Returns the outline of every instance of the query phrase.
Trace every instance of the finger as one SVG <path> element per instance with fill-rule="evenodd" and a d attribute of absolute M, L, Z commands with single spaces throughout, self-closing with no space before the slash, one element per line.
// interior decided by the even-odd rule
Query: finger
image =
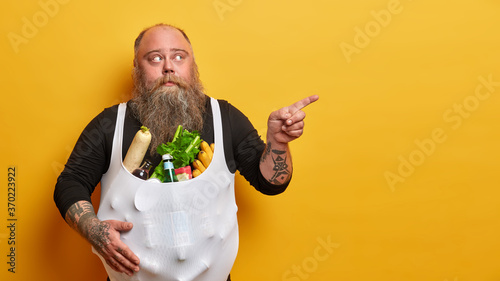
<path fill-rule="evenodd" d="M 133 224 L 131 222 L 127 222 L 114 220 L 110 220 L 108 221 L 114 229 L 120 232 L 127 231 L 131 230 L 133 228 Z"/>
<path fill-rule="evenodd" d="M 299 122 L 303 122 L 304 119 L 306 115 L 304 111 L 297 111 L 296 113 L 287 118 L 287 119 L 285 122 L 285 124 L 289 126 Z"/>
<path fill-rule="evenodd" d="M 115 252 L 113 256 L 114 259 L 118 262 L 120 266 L 124 268 L 125 270 L 124 272 L 128 274 L 129 275 L 133 274 L 135 272 L 139 271 L 139 267 L 131 262 L 130 260 L 125 257 L 119 252 Z"/>
<path fill-rule="evenodd" d="M 118 248 L 117 251 L 119 252 L 132 263 L 135 265 L 139 265 L 140 263 L 140 259 L 126 246 L 123 248 Z"/>
<path fill-rule="evenodd" d="M 303 134 L 304 126 L 304 122 L 300 122 L 290 126 L 283 126 L 282 131 L 289 136 L 292 137 L 296 138 L 301 136 Z"/>
<path fill-rule="evenodd" d="M 110 258 L 105 260 L 107 261 L 106 262 L 114 271 L 119 272 L 124 272 L 119 268 L 119 264 L 114 260 Z"/>
<path fill-rule="evenodd" d="M 139 271 L 139 267 L 128 259 L 123 255 L 124 251 L 121 247 L 116 247 L 109 244 L 104 250 L 104 256 L 108 264 L 116 271 L 125 273 L 131 276 L 135 272 Z"/>
<path fill-rule="evenodd" d="M 136 265 L 138 265 L 140 261 L 138 257 L 128 248 L 129 247 L 119 240 L 119 241 L 120 242 L 116 243 L 116 247 L 117 251 L 129 260 Z M 130 222 L 126 222 L 113 220 L 108 221 L 114 229 L 115 230 L 119 232 L 128 231 L 132 229 L 134 225 Z"/>
<path fill-rule="evenodd" d="M 291 131 L 298 130 L 302 130 L 304 127 L 304 122 L 298 122 L 291 125 L 290 126 L 284 125 L 282 126 L 282 130 L 286 132 Z"/>
<path fill-rule="evenodd" d="M 126 222 L 114 220 L 109 221 L 111 228 L 115 231 L 112 240 L 109 250 L 117 257 L 119 257 L 119 262 L 134 271 L 138 271 L 139 267 L 138 266 L 140 262 L 139 258 L 133 253 L 127 245 L 120 240 L 120 232 L 132 230 L 133 224 L 129 222 Z M 119 253 L 119 255 L 116 254 Z"/>
<path fill-rule="evenodd" d="M 286 134 L 291 137 L 296 138 L 300 137 L 303 133 L 303 129 L 298 129 L 296 130 L 290 130 L 286 131 Z"/>
<path fill-rule="evenodd" d="M 288 107 L 289 112 L 293 115 L 295 113 L 308 105 L 318 100 L 320 96 L 316 95 L 312 95 L 297 102 L 293 104 Z"/>
<path fill-rule="evenodd" d="M 123 259 L 118 260 L 123 264 L 129 268 L 134 271 L 138 271 L 139 270 L 139 266 L 138 266 L 140 262 L 139 258 L 125 245 L 122 246 L 124 247 L 118 247 L 116 251 L 118 252 Z"/>
<path fill-rule="evenodd" d="M 127 275 L 132 276 L 134 272 L 128 269 L 118 261 L 116 257 L 113 256 L 106 259 L 107 264 L 114 270 L 114 271 L 127 274 Z"/>
<path fill-rule="evenodd" d="M 274 120 L 284 120 L 288 119 L 298 112 L 303 108 L 308 105 L 318 100 L 320 96 L 316 95 L 313 95 L 299 101 L 291 105 L 272 112 L 269 117 L 269 120 L 273 121 Z"/>

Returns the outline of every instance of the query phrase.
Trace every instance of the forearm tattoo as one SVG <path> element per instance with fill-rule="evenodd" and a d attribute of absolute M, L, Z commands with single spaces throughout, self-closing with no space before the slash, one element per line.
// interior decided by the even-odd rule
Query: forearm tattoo
<path fill-rule="evenodd" d="M 271 143 L 269 143 L 271 142 L 267 143 L 265 150 L 261 158 L 261 162 L 265 162 L 266 158 L 267 158 L 271 151 Z"/>
<path fill-rule="evenodd" d="M 109 243 L 109 230 L 110 226 L 109 223 L 99 221 L 90 202 L 77 202 L 70 207 L 67 212 L 65 218 L 68 224 L 78 232 L 91 243 L 91 244 L 100 248 Z"/>
<path fill-rule="evenodd" d="M 97 249 L 101 249 L 102 248 L 106 245 L 110 243 L 110 241 L 109 237 L 110 233 L 109 231 L 110 227 L 109 223 L 105 222 L 100 222 L 98 223 L 90 224 L 86 225 L 86 227 L 85 231 L 87 235 L 86 236 L 90 243 L 96 247 Z"/>
<path fill-rule="evenodd" d="M 267 143 L 266 149 L 263 154 L 261 158 L 261 162 L 263 162 L 270 156 L 272 159 L 274 165 L 273 168 L 274 173 L 272 177 L 268 181 L 273 184 L 279 185 L 284 183 L 288 179 L 290 175 L 290 171 L 287 163 L 287 150 L 282 150 L 272 149 L 272 143 Z"/>
<path fill-rule="evenodd" d="M 89 202 L 76 202 L 75 204 L 71 205 L 66 214 L 65 217 L 66 222 L 73 228 L 77 230 L 78 230 L 78 225 L 82 219 L 84 220 L 89 218 L 90 217 L 95 216 L 95 213 L 92 204 Z"/>

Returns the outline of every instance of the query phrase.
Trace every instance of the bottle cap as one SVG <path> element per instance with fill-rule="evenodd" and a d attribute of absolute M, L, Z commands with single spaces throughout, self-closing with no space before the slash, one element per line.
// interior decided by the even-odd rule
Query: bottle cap
<path fill-rule="evenodd" d="M 169 154 L 164 154 L 162 157 L 163 160 L 172 160 L 172 156 Z"/>

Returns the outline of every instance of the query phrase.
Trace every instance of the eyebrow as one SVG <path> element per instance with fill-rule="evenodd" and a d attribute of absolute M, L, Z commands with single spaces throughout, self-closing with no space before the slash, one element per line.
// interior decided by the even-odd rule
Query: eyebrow
<path fill-rule="evenodd" d="M 189 54 L 186 50 L 179 48 L 170 48 L 169 51 L 176 52 L 180 52 L 178 51 L 185 53 L 185 54 Z M 146 55 L 142 56 L 145 57 L 152 53 L 159 52 L 157 53 L 161 53 L 164 49 L 153 49 L 155 50 L 151 50 L 144 54 Z"/>

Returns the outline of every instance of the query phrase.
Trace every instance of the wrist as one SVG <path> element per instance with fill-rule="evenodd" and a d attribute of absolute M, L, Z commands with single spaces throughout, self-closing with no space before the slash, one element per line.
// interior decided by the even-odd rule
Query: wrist
<path fill-rule="evenodd" d="M 288 148 L 288 142 L 280 142 L 278 141 L 274 138 L 268 135 L 266 139 L 266 145 L 271 145 L 272 147 L 272 149 L 285 150 L 289 149 Z"/>
<path fill-rule="evenodd" d="M 99 225 L 100 221 L 95 214 L 91 213 L 87 213 L 83 215 L 82 216 L 78 223 L 78 229 L 82 235 L 84 237 L 88 239 L 89 239 L 92 232 L 91 230 L 94 229 Z"/>

